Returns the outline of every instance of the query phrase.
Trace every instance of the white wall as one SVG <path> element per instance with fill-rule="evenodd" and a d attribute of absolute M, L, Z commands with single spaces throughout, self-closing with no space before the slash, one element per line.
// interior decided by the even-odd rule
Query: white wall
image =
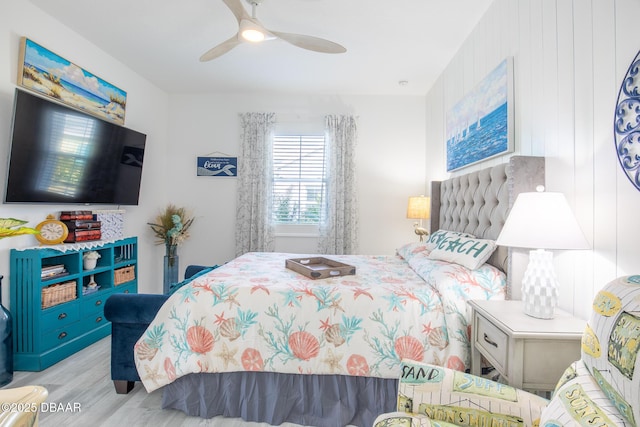
<path fill-rule="evenodd" d="M 496 0 L 427 96 L 427 151 L 437 157 L 435 177 L 445 172 L 444 137 L 444 119 L 446 112 L 504 58 L 511 55 L 514 59 L 515 101 L 515 154 L 542 155 L 547 159 L 546 189 L 564 193 L 573 207 L 582 229 L 593 247 L 592 251 L 556 252 L 555 263 L 561 286 L 561 307 L 586 319 L 593 296 L 604 284 L 618 276 L 639 273 L 637 243 L 640 239 L 640 229 L 634 221 L 640 208 L 640 194 L 621 171 L 614 148 L 613 125 L 614 110 L 620 85 L 630 63 L 640 48 L 636 20 L 640 13 L 640 3 L 636 0 Z M 464 170 L 460 173 L 506 161 L 505 156 Z"/>
<path fill-rule="evenodd" d="M 409 196 L 424 193 L 425 167 L 424 97 L 394 96 L 348 96 L 207 94 L 201 95 L 184 94 L 171 96 L 170 132 L 169 139 L 176 148 L 172 154 L 171 180 L 166 187 L 173 203 L 190 208 L 196 217 L 190 239 L 180 250 L 180 265 L 225 263 L 235 256 L 234 233 L 236 206 L 236 177 L 196 177 L 196 157 L 222 153 L 232 156 L 239 155 L 239 112 L 271 111 L 276 113 L 279 126 L 285 126 L 289 129 L 307 129 L 309 122 L 322 132 L 324 128 L 324 114 L 354 114 L 358 116 L 359 143 L 356 155 L 360 218 L 360 254 L 393 254 L 395 249 L 402 244 L 418 238 L 413 234 L 412 221 L 406 219 L 406 204 Z M 315 238 L 277 238 L 276 250 L 284 252 L 316 252 Z"/>
<path fill-rule="evenodd" d="M 162 287 L 162 267 L 146 225 L 157 209 L 165 203 L 166 158 L 168 101 L 167 94 L 102 51 L 27 2 L 19 0 L 3 0 L 0 4 L 0 71 L 0 189 L 4 193 L 10 141 L 10 131 L 14 92 L 17 80 L 19 41 L 23 35 L 128 92 L 126 115 L 126 125 L 147 134 L 147 141 L 140 203 L 139 207 L 126 207 L 126 234 L 140 236 L 139 264 L 140 290 L 144 292 L 159 292 Z M 0 217 L 14 217 L 30 221 L 27 225 L 33 227 L 49 214 L 71 208 L 58 205 L 24 205 L 0 204 Z M 4 304 L 9 306 L 9 253 L 11 248 L 22 248 L 36 245 L 38 241 L 32 236 L 19 236 L 0 241 L 0 274 L 4 275 L 2 295 Z"/>
<path fill-rule="evenodd" d="M 14 90 L 16 86 L 19 38 L 26 36 L 62 56 L 128 92 L 126 126 L 148 134 L 139 207 L 126 207 L 126 234 L 139 236 L 139 291 L 157 293 L 162 291 L 162 265 L 163 247 L 154 245 L 154 238 L 147 224 L 169 202 L 191 209 L 196 217 L 191 238 L 179 249 L 181 276 L 187 264 L 223 263 L 234 257 L 235 198 L 236 178 L 196 177 L 196 157 L 217 151 L 234 156 L 238 154 L 239 123 L 238 113 L 252 111 L 275 111 L 280 121 L 295 127 L 297 123 L 315 122 L 322 130 L 324 114 L 349 113 L 358 115 L 360 140 L 357 157 L 361 219 L 360 252 L 368 254 L 392 254 L 399 245 L 417 238 L 412 232 L 412 221 L 405 218 L 407 197 L 425 192 L 425 112 L 424 97 L 309 96 L 251 95 L 169 95 L 29 3 L 18 0 L 7 0 L 0 4 L 0 55 L 5 60 L 0 70 L 0 185 L 4 191 Z M 1 204 L 0 217 L 15 217 L 28 220 L 33 227 L 50 213 L 56 213 L 70 207 L 54 205 L 11 205 Z M 9 304 L 9 249 L 34 246 L 37 242 L 31 235 L 0 240 L 0 274 L 4 274 L 3 302 Z M 292 252 L 315 252 L 315 239 L 279 238 L 277 250 Z"/>

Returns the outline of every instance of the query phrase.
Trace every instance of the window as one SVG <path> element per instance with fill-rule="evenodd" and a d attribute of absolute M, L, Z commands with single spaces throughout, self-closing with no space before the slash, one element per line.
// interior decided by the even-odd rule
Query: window
<path fill-rule="evenodd" d="M 275 136 L 273 146 L 273 218 L 276 223 L 293 224 L 319 224 L 323 215 L 326 197 L 325 140 L 324 136 Z"/>

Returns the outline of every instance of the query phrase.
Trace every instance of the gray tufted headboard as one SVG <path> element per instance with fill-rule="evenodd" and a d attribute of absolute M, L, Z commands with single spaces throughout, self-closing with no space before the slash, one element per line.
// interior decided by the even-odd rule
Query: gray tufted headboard
<path fill-rule="evenodd" d="M 496 240 L 506 219 L 507 215 L 517 196 L 520 192 L 535 191 L 536 185 L 544 185 L 544 157 L 512 156 L 507 163 L 451 178 L 444 181 L 433 181 L 431 188 L 431 215 L 430 226 L 431 231 L 442 229 L 470 233 L 479 238 Z M 509 248 L 499 246 L 488 262 L 506 273 L 510 282 L 514 272 Z M 513 297 L 513 288 L 507 297 Z"/>

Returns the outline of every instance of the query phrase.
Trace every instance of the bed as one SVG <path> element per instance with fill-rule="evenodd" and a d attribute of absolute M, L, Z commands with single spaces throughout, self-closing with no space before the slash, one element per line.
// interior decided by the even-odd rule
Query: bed
<path fill-rule="evenodd" d="M 507 279 L 514 268 L 508 249 L 491 247 L 518 192 L 532 190 L 544 181 L 544 159 L 537 157 L 512 156 L 507 163 L 432 184 L 432 235 L 428 242 L 407 244 L 400 248 L 396 256 L 332 255 L 327 258 L 354 266 L 356 274 L 313 280 L 285 267 L 285 259 L 302 257 L 298 254 L 266 253 L 247 253 L 183 286 L 167 300 L 134 348 L 135 364 L 147 391 L 163 388 L 163 406 L 205 418 L 221 415 L 278 425 L 284 422 L 323 427 L 352 425 L 367 426 L 380 414 L 394 409 L 401 358 L 407 358 L 465 370 L 470 358 L 467 299 L 490 299 L 510 297 Z M 470 268 L 459 266 L 471 261 Z"/>

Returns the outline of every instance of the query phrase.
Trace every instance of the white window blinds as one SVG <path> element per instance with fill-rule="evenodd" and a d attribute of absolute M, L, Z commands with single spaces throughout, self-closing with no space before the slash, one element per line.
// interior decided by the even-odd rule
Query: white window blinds
<path fill-rule="evenodd" d="M 273 218 L 276 223 L 299 224 L 318 224 L 322 218 L 326 197 L 325 142 L 324 136 L 275 136 L 273 147 Z"/>

